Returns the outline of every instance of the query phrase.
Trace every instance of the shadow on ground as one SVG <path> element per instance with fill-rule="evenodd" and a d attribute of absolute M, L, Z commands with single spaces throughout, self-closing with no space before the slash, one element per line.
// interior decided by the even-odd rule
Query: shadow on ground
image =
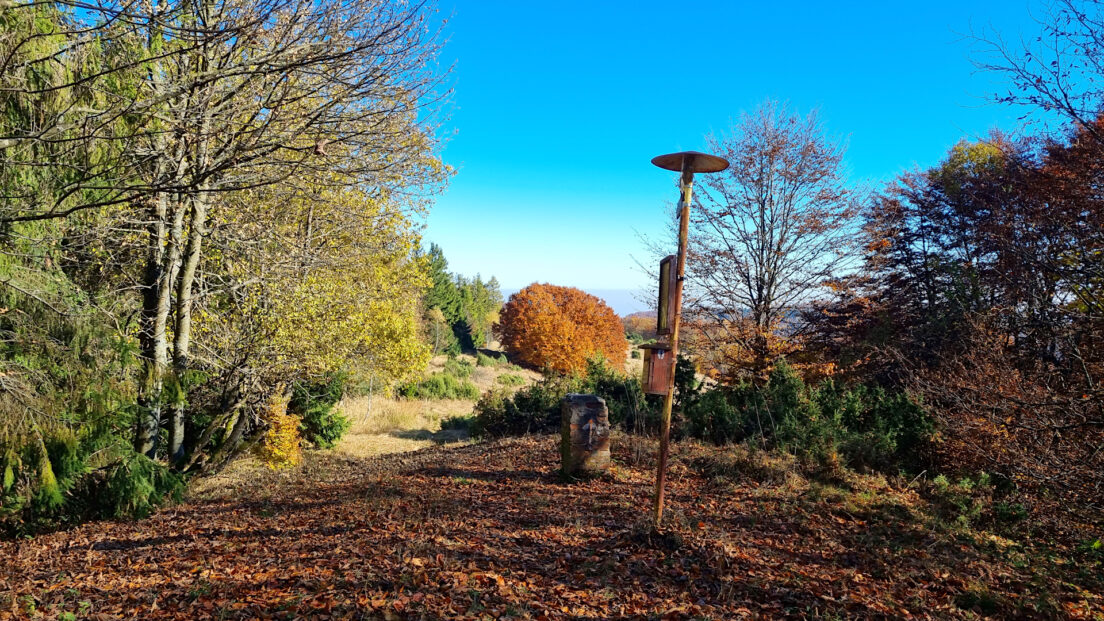
<path fill-rule="evenodd" d="M 431 431 L 427 429 L 412 429 L 410 430 L 399 430 L 393 431 L 388 434 L 392 437 L 420 441 L 431 441 L 438 445 L 458 443 L 468 441 L 469 435 L 466 430 L 460 429 L 444 429 L 437 431 Z"/>

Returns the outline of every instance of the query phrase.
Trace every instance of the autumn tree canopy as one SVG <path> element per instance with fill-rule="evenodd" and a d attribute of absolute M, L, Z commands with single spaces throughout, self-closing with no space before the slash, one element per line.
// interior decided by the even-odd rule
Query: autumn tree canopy
<path fill-rule="evenodd" d="M 853 278 L 841 279 L 838 302 L 810 313 L 819 334 L 814 340 L 825 358 L 839 360 L 853 377 L 904 386 L 919 396 L 942 423 L 941 461 L 956 467 L 989 472 L 1025 487 L 1037 486 L 1072 507 L 1094 498 L 1102 482 L 1104 411 L 1099 379 L 1104 358 L 1104 306 L 1101 302 L 1102 249 L 1099 162 L 1104 161 L 1104 146 L 1078 127 L 1063 141 L 1015 140 L 996 132 L 983 141 L 958 143 L 939 166 L 903 175 L 876 197 L 865 216 L 866 256 L 864 268 Z"/>
<path fill-rule="evenodd" d="M 691 211 L 686 300 L 688 325 L 687 344 L 714 359 L 710 370 L 726 379 L 765 379 L 774 360 L 800 351 L 801 328 L 795 311 L 818 295 L 828 280 L 845 269 L 855 233 L 854 189 L 845 182 L 843 163 L 844 146 L 826 134 L 815 112 L 801 116 L 780 102 L 767 101 L 753 112 L 743 114 L 727 134 L 708 136 L 709 151 L 727 158 L 731 167 L 716 175 L 703 175 L 700 184 L 701 204 Z"/>
<path fill-rule="evenodd" d="M 581 371 L 589 358 L 600 355 L 619 366 L 625 357 L 626 345 L 622 323 L 614 311 L 600 299 L 576 288 L 534 283 L 512 295 L 502 310 L 498 327 L 499 337 L 506 350 L 516 359 L 532 366 L 568 373 Z"/>

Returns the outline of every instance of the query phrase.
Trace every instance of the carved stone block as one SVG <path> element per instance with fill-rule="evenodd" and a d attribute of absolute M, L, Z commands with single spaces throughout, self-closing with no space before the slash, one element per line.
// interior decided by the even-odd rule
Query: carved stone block
<path fill-rule="evenodd" d="M 604 400 L 594 395 L 576 394 L 569 394 L 564 399 L 561 406 L 561 443 L 562 471 L 569 476 L 601 474 L 608 470 L 610 463 L 610 433 L 608 409 Z"/>

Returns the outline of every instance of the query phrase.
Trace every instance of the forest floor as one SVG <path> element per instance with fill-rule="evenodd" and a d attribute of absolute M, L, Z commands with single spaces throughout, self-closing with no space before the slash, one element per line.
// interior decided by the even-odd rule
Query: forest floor
<path fill-rule="evenodd" d="M 143 521 L 98 522 L 24 541 L 0 543 L 0 619 L 15 618 L 227 618 L 533 619 L 572 618 L 951 618 L 1010 617 L 1103 618 L 1102 565 L 1096 552 L 1037 545 L 1023 533 L 975 529 L 940 513 L 913 485 L 845 472 L 830 480 L 809 475 L 790 458 L 735 447 L 721 448 L 688 442 L 674 444 L 665 528 L 658 536 L 649 527 L 655 444 L 648 439 L 614 434 L 612 473 L 594 480 L 566 484 L 559 478 L 557 437 L 535 436 L 476 444 L 432 446 L 413 452 L 367 457 L 332 451 L 308 451 L 301 467 L 280 473 L 253 466 Z"/>
<path fill-rule="evenodd" d="M 193 484 L 186 500 L 143 521 L 98 522 L 24 541 L 0 543 L 0 618 L 84 619 L 311 618 L 426 619 L 693 618 L 1104 618 L 1104 550 L 1062 547 L 1018 526 L 972 525 L 960 505 L 930 496 L 931 486 L 847 472 L 815 473 L 788 457 L 737 447 L 713 447 L 691 442 L 675 444 L 670 469 L 668 509 L 661 535 L 649 528 L 656 444 L 647 438 L 615 434 L 611 474 L 591 481 L 568 483 L 558 477 L 558 437 L 538 436 L 475 444 L 459 429 L 442 429 L 443 421 L 472 414 L 472 400 L 399 400 L 375 396 L 350 399 L 341 404 L 354 426 L 334 451 L 306 451 L 301 467 L 276 473 L 247 456 L 218 475 Z M 528 384 L 540 376 L 528 370 L 475 366 L 469 379 L 485 392 L 505 373 L 521 374 Z M 433 360 L 430 372 L 442 369 L 445 357 Z"/>

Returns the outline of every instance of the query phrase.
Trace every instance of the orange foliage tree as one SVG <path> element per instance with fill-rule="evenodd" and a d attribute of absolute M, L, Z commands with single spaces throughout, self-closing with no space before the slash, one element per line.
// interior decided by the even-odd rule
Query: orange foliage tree
<path fill-rule="evenodd" d="M 806 340 L 803 334 L 788 333 L 777 318 L 764 327 L 747 318 L 725 319 L 687 315 L 680 333 L 681 346 L 685 352 L 699 362 L 699 372 L 723 383 L 734 384 L 743 381 L 764 384 L 779 361 L 784 358 L 790 366 L 801 374 L 806 382 L 814 383 L 836 374 L 837 368 L 835 363 L 806 348 Z"/>
<path fill-rule="evenodd" d="M 627 347 L 622 323 L 614 311 L 600 299 L 575 288 L 534 283 L 513 295 L 502 309 L 497 330 L 501 342 L 511 356 L 525 364 L 564 373 L 578 372 L 584 369 L 588 359 L 597 355 L 602 356 L 621 367 Z"/>
<path fill-rule="evenodd" d="M 622 320 L 626 334 L 634 333 L 639 334 L 644 340 L 657 338 L 656 329 L 656 323 L 657 321 L 655 312 L 640 312 L 625 316 Z"/>

